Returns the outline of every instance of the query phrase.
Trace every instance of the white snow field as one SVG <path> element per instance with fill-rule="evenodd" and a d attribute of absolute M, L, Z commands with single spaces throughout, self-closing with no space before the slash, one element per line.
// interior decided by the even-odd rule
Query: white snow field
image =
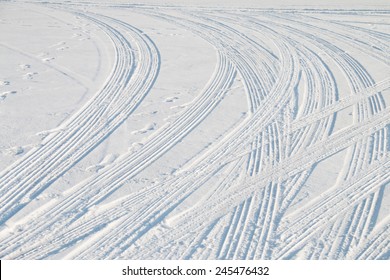
<path fill-rule="evenodd" d="M 278 1 L 230 1 L 0 1 L 0 259 L 390 259 L 390 6 L 388 1 L 329 1 L 327 5 L 314 6 L 313 1 Z"/>

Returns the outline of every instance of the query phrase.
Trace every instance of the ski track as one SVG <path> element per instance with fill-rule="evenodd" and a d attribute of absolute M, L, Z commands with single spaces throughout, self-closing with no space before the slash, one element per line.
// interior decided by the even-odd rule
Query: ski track
<path fill-rule="evenodd" d="M 99 12 L 81 12 L 76 6 L 58 5 L 39 4 L 73 14 L 94 24 L 110 38 L 115 54 L 115 64 L 102 89 L 84 106 L 43 140 L 41 144 L 0 173 L 0 253 L 0 257 L 7 259 L 36 259 L 55 258 L 58 254 L 67 259 L 318 259 L 386 259 L 390 258 L 389 213 L 382 220 L 378 220 L 384 193 L 390 181 L 389 139 L 390 111 L 382 95 L 389 94 L 390 78 L 377 80 L 355 53 L 360 52 L 380 63 L 390 72 L 389 34 L 340 21 L 323 19 L 320 10 L 310 12 L 253 10 L 243 11 L 163 7 L 159 9 L 129 5 L 111 6 L 141 14 L 192 32 L 213 46 L 217 60 L 213 74 L 186 109 L 146 139 L 140 149 L 123 154 L 120 158 L 23 217 L 7 222 L 103 141 L 132 114 L 152 88 L 160 70 L 160 56 L 158 47 L 142 28 Z M 219 106 L 237 78 L 241 80 L 247 100 L 248 114 L 215 143 L 170 175 L 159 181 L 110 202 L 105 201 L 112 193 L 131 183 L 134 178 L 188 137 Z M 317 196 L 293 206 L 319 164 L 342 152 L 344 156 L 336 180 Z M 352 110 L 350 124 L 335 130 L 340 111 Z M 194 194 L 209 187 L 200 199 Z M 347 92 L 338 86 L 341 81 L 348 86 Z M 189 206 L 183 207 L 190 199 L 198 199 Z M 368 16 L 370 11 L 360 11 L 362 17 Z M 346 52 L 345 47 L 352 48 L 355 52 Z"/>

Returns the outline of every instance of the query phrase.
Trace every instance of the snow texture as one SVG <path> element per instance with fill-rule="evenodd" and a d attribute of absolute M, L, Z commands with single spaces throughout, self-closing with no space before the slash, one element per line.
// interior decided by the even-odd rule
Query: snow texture
<path fill-rule="evenodd" d="M 317 1 L 244 1 L 91 1 L 1 1 L 0 9 L 0 259 L 390 259 L 390 8 L 387 1 Z"/>

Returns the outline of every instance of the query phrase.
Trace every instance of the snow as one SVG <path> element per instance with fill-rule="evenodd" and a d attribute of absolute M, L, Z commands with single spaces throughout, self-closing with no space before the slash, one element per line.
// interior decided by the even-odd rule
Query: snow
<path fill-rule="evenodd" d="M 1 1 L 0 7 L 0 258 L 5 259 L 390 259 L 390 159 L 390 77 L 390 29 L 388 1 L 296 1 L 180 1 L 176 0 L 158 1 Z"/>

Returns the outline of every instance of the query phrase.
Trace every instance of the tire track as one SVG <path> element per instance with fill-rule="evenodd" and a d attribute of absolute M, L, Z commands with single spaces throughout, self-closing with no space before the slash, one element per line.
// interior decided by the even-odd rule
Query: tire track
<path fill-rule="evenodd" d="M 148 139 L 140 150 L 128 154 L 99 172 L 17 222 L 15 229 L 20 227 L 22 234 L 0 232 L 1 256 L 8 258 L 49 258 L 66 249 L 67 258 L 76 259 L 106 258 L 113 259 L 209 259 L 281 259 L 297 257 L 312 258 L 389 258 L 388 220 L 377 224 L 376 218 L 385 186 L 389 181 L 388 131 L 390 113 L 381 94 L 390 87 L 390 78 L 377 83 L 360 62 L 343 48 L 366 31 L 332 23 L 334 30 L 329 29 L 328 21 L 288 12 L 256 11 L 246 18 L 241 17 L 247 13 L 230 11 L 226 12 L 177 8 L 153 9 L 129 6 L 133 10 L 185 28 L 209 42 L 216 50 L 218 61 L 215 71 L 209 82 L 187 110 L 172 123 L 160 129 Z M 167 152 L 197 127 L 218 104 L 231 85 L 236 73 L 240 76 L 248 99 L 249 116 L 224 135 L 223 139 L 212 145 L 163 181 L 155 183 L 110 203 L 103 203 L 109 195 L 131 181 L 133 177 Z M 347 150 L 343 167 L 334 186 L 320 196 L 285 216 L 307 180 L 318 163 L 343 150 Z M 91 14 L 89 20 L 97 20 L 115 33 L 133 29 L 130 25 L 112 18 Z M 340 110 L 353 106 L 353 124 L 334 132 L 334 124 Z M 122 114 L 122 109 L 113 105 L 125 101 L 119 94 L 98 110 L 104 124 L 106 114 Z M 332 67 L 338 67 L 349 85 L 351 94 L 340 98 Z M 369 47 L 365 40 L 357 42 L 357 48 L 376 58 L 386 58 L 386 53 Z M 306 100 L 298 106 L 298 92 L 303 89 Z M 194 193 L 209 186 L 208 192 L 199 199 Z M 376 43 L 386 42 L 387 38 L 375 33 Z M 83 135 L 74 134 L 76 144 L 83 140 Z M 194 197 L 198 199 L 189 206 L 182 206 Z M 133 58 L 134 68 L 138 62 L 134 51 Z M 347 33 L 357 29 L 359 33 Z"/>
<path fill-rule="evenodd" d="M 379 224 L 377 226 L 370 234 L 370 235 L 366 237 L 360 246 L 349 252 L 349 259 L 363 259 L 365 260 L 370 259 L 385 259 L 385 260 L 389 258 L 390 248 L 390 242 L 388 238 L 390 231 L 390 226 L 389 217 L 387 217 Z"/>
<path fill-rule="evenodd" d="M 194 228 L 201 226 L 205 223 L 219 217 L 228 211 L 233 206 L 244 200 L 245 197 L 249 197 L 252 192 L 262 186 L 266 185 L 266 182 L 274 181 L 281 177 L 276 175 L 278 172 L 286 175 L 285 179 L 292 176 L 291 172 L 298 173 L 301 171 L 296 169 L 296 166 L 305 166 L 298 159 L 297 162 L 286 163 L 283 167 L 276 168 L 271 172 L 263 174 L 252 183 L 248 180 L 245 184 L 242 184 L 240 189 L 236 189 L 226 193 L 212 200 L 207 202 L 207 205 L 201 205 L 185 213 L 174 221 L 170 221 L 169 225 L 173 230 L 170 231 L 171 236 L 166 233 L 164 235 L 164 239 L 158 239 L 162 243 L 166 240 L 174 240 L 184 232 L 191 232 Z M 338 137 L 330 137 L 326 143 L 322 143 L 312 147 L 312 151 L 308 150 L 307 152 L 310 157 L 306 157 L 315 162 L 319 159 L 312 156 L 314 152 L 318 152 L 318 157 L 322 157 L 325 151 L 319 151 L 323 145 L 334 145 L 324 150 L 334 153 L 351 145 L 350 140 L 355 141 L 361 136 L 361 132 L 366 130 L 371 124 L 371 120 L 364 126 L 356 125 L 343 133 L 339 133 Z M 150 250 L 154 250 L 143 242 L 145 253 Z M 382 118 L 378 118 L 378 122 L 382 122 L 383 119 L 388 119 L 387 114 L 382 114 Z M 383 173 L 387 169 L 379 163 L 381 172 Z M 339 196 L 340 202 L 345 203 L 345 196 Z M 384 181 L 387 178 L 383 176 L 376 179 Z M 369 190 L 377 188 L 379 186 L 374 184 Z M 214 211 L 217 209 L 224 209 L 223 212 Z M 163 244 L 159 243 L 159 247 L 165 248 Z M 360 186 L 365 186 L 367 182 L 363 182 Z M 347 209 L 348 203 L 341 209 Z M 142 253 L 136 257 L 142 259 Z M 389 161 L 384 161 L 387 165 Z M 154 242 L 152 246 L 157 246 Z M 307 168 L 302 167 L 303 171 Z M 380 129 L 379 125 L 376 129 Z M 307 231 L 307 227 L 303 230 Z M 367 179 L 372 181 L 372 178 Z M 362 189 L 357 187 L 358 190 Z"/>
<path fill-rule="evenodd" d="M 151 163 L 155 157 L 159 156 L 179 141 L 211 111 L 218 103 L 221 97 L 232 82 L 235 74 L 234 67 L 219 53 L 219 67 L 215 73 L 215 77 L 210 82 L 201 98 L 195 104 L 179 121 L 168 127 L 163 135 L 162 139 L 157 137 L 144 146 L 143 152 L 138 159 L 139 164 L 146 165 Z M 87 196 L 88 190 L 82 187 L 78 186 L 79 191 L 71 190 L 73 193 L 61 207 L 56 206 L 58 210 L 48 214 L 54 217 L 57 213 L 66 212 L 66 208 L 71 209 L 78 208 L 73 204 L 68 204 L 75 201 L 82 207 L 89 207 L 85 200 Z M 117 181 L 109 182 L 106 178 L 106 183 L 100 180 L 95 179 L 92 183 L 96 183 L 106 185 L 107 181 L 111 184 L 105 187 L 112 187 L 104 193 L 112 192 L 112 188 L 118 186 Z M 134 159 L 130 157 L 124 164 L 123 160 L 120 165 L 126 167 L 131 166 L 137 173 L 142 168 L 139 166 L 133 167 Z M 115 170 L 108 170 L 108 172 L 102 173 L 101 177 L 110 176 L 108 179 L 112 179 L 112 177 L 119 177 Z M 98 199 L 102 199 L 102 190 L 96 194 L 100 197 L 95 198 L 89 205 L 93 206 Z M 127 177 L 123 180 L 128 180 L 129 173 L 126 169 L 124 173 L 122 167 L 122 173 Z M 82 197 L 84 200 L 77 202 L 77 197 Z M 89 187 L 92 182 L 88 182 Z M 97 196 L 94 192 L 91 194 Z M 144 160 L 148 157 L 148 161 Z M 148 151 L 151 150 L 152 154 Z"/>
<path fill-rule="evenodd" d="M 105 31 L 111 39 L 116 49 L 117 59 L 112 73 L 106 84 L 98 94 L 67 122 L 60 127 L 60 131 L 51 137 L 44 140 L 39 148 L 33 150 L 22 159 L 1 173 L 0 192 L 0 205 L 1 218 L 0 223 L 4 223 L 7 219 L 20 210 L 23 206 L 34 198 L 90 151 L 121 124 L 138 105 L 148 91 L 156 78 L 159 67 L 159 54 L 152 44 L 142 37 L 135 29 L 129 30 L 137 44 L 140 57 L 134 57 L 132 47 L 125 37 L 101 21 L 94 19 L 93 21 Z M 90 20 L 93 18 L 80 14 L 79 15 Z"/>
<path fill-rule="evenodd" d="M 175 190 L 170 192 L 166 189 L 169 187 L 159 187 L 159 189 L 164 189 L 168 196 L 164 195 L 161 199 L 161 195 L 158 195 L 158 198 L 153 202 L 148 204 L 154 206 L 150 210 L 144 209 L 140 210 L 137 215 L 140 215 L 135 219 L 132 215 L 130 226 L 136 229 L 131 231 L 127 228 L 125 232 L 129 232 L 125 237 L 121 237 L 122 241 L 116 241 L 122 244 L 121 247 L 126 249 L 125 244 L 132 242 L 137 239 L 139 235 L 146 230 L 152 222 L 160 219 L 158 218 L 152 218 L 158 213 L 165 213 L 165 211 L 171 211 L 172 205 L 176 205 L 176 201 L 180 202 L 184 195 L 188 195 L 188 191 L 184 190 L 188 187 L 188 183 L 179 182 L 185 188 L 181 187 L 178 191 L 174 183 L 170 182 L 171 190 L 172 188 Z M 289 74 L 294 72 L 290 65 L 290 71 L 285 73 L 284 77 L 290 80 L 294 80 L 294 75 Z M 147 217 L 147 215 L 153 215 L 150 216 L 151 222 L 143 222 L 143 218 L 140 217 Z M 198 182 L 198 186 L 205 182 L 209 178 L 200 178 L 202 179 Z M 190 174 L 196 174 L 197 178 L 200 174 L 204 174 L 204 172 L 195 171 Z M 208 163 L 203 168 L 207 167 L 207 168 L 219 166 Z M 284 87 L 290 85 L 290 83 L 281 82 L 280 86 Z M 108 256 L 112 254 L 116 255 L 119 252 L 115 252 L 107 253 L 106 251 L 105 255 Z M 280 92 L 278 87 L 274 88 L 274 92 Z M 190 182 L 197 181 L 193 177 L 191 180 L 185 180 Z M 269 112 L 263 112 L 264 116 L 270 117 L 266 114 Z M 196 189 L 196 186 L 193 186 L 189 189 Z M 138 220 L 140 221 L 139 226 L 141 228 L 136 228 L 138 227 Z M 223 154 L 218 156 L 218 158 L 222 158 Z M 134 234 L 136 236 L 132 238 L 129 237 Z M 215 156 L 210 158 L 215 161 Z M 115 239 L 119 238 L 117 234 L 114 238 Z M 111 239 L 110 244 L 115 244 Z M 246 131 L 250 131 L 250 128 L 246 128 Z M 213 174 L 213 172 L 206 172 L 209 174 Z M 245 140 L 247 137 L 241 137 Z M 134 220 L 136 220 L 137 222 L 135 225 Z M 174 202 L 171 198 L 175 198 Z M 183 182 L 183 179 L 178 180 Z M 236 142 L 237 138 L 233 141 Z M 164 205 L 170 205 L 169 207 Z M 85 232 L 85 226 L 83 231 Z M 166 210 L 161 210 L 165 208 Z M 106 235 L 106 240 L 108 237 Z M 158 201 L 158 204 L 155 203 Z M 123 224 L 130 223 L 128 222 Z"/>
<path fill-rule="evenodd" d="M 361 164 L 365 162 L 371 162 L 363 158 L 366 157 L 372 152 L 369 149 L 369 147 L 371 147 L 366 141 L 364 145 L 366 146 L 365 151 L 361 148 L 358 149 L 361 155 L 357 159 L 358 161 L 352 159 L 354 163 L 355 162 L 359 162 L 359 164 Z M 378 103 L 374 105 L 376 106 L 371 105 L 371 114 L 373 114 L 375 113 L 374 109 L 378 109 L 381 107 Z M 368 109 L 364 109 L 364 107 L 360 106 L 358 107 L 361 108 L 362 108 L 363 112 Z M 353 170 L 360 170 L 358 169 L 362 167 L 357 167 Z M 382 152 L 377 152 L 377 154 L 383 154 L 383 149 Z M 358 146 L 362 146 L 363 144 L 358 143 Z M 365 103 L 362 105 L 367 107 L 366 103 Z M 363 74 L 365 73 L 363 71 L 359 71 Z M 384 131 L 380 131 L 378 133 L 380 134 Z M 364 117 L 364 115 L 359 115 L 361 114 L 357 115 L 360 116 Z M 351 171 L 354 169 L 350 168 Z M 332 258 L 332 256 L 328 256 L 331 258 Z M 378 98 L 375 99 L 378 101 Z M 369 80 L 369 78 L 365 80 Z M 305 24 L 306 26 L 308 25 L 306 24 Z M 356 65 L 356 63 L 353 64 Z M 355 149 L 357 149 L 356 146 Z M 348 221 L 348 220 L 349 219 L 345 220 Z M 359 159 L 360 157 L 360 161 Z"/>
<path fill-rule="evenodd" d="M 386 170 L 389 166 L 389 161 L 380 162 L 360 176 L 357 176 L 349 182 L 347 181 L 340 187 L 323 196 L 322 200 L 314 206 L 310 206 L 306 211 L 300 211 L 305 213 L 303 218 L 301 214 L 295 219 L 288 223 L 287 229 L 281 232 L 281 236 L 284 246 L 275 256 L 277 258 L 288 258 L 291 253 L 304 243 L 306 239 L 320 230 L 330 221 L 338 217 L 334 214 L 345 212 L 348 208 L 360 203 L 360 200 L 371 193 L 390 180 L 390 175 L 386 174 Z"/>

